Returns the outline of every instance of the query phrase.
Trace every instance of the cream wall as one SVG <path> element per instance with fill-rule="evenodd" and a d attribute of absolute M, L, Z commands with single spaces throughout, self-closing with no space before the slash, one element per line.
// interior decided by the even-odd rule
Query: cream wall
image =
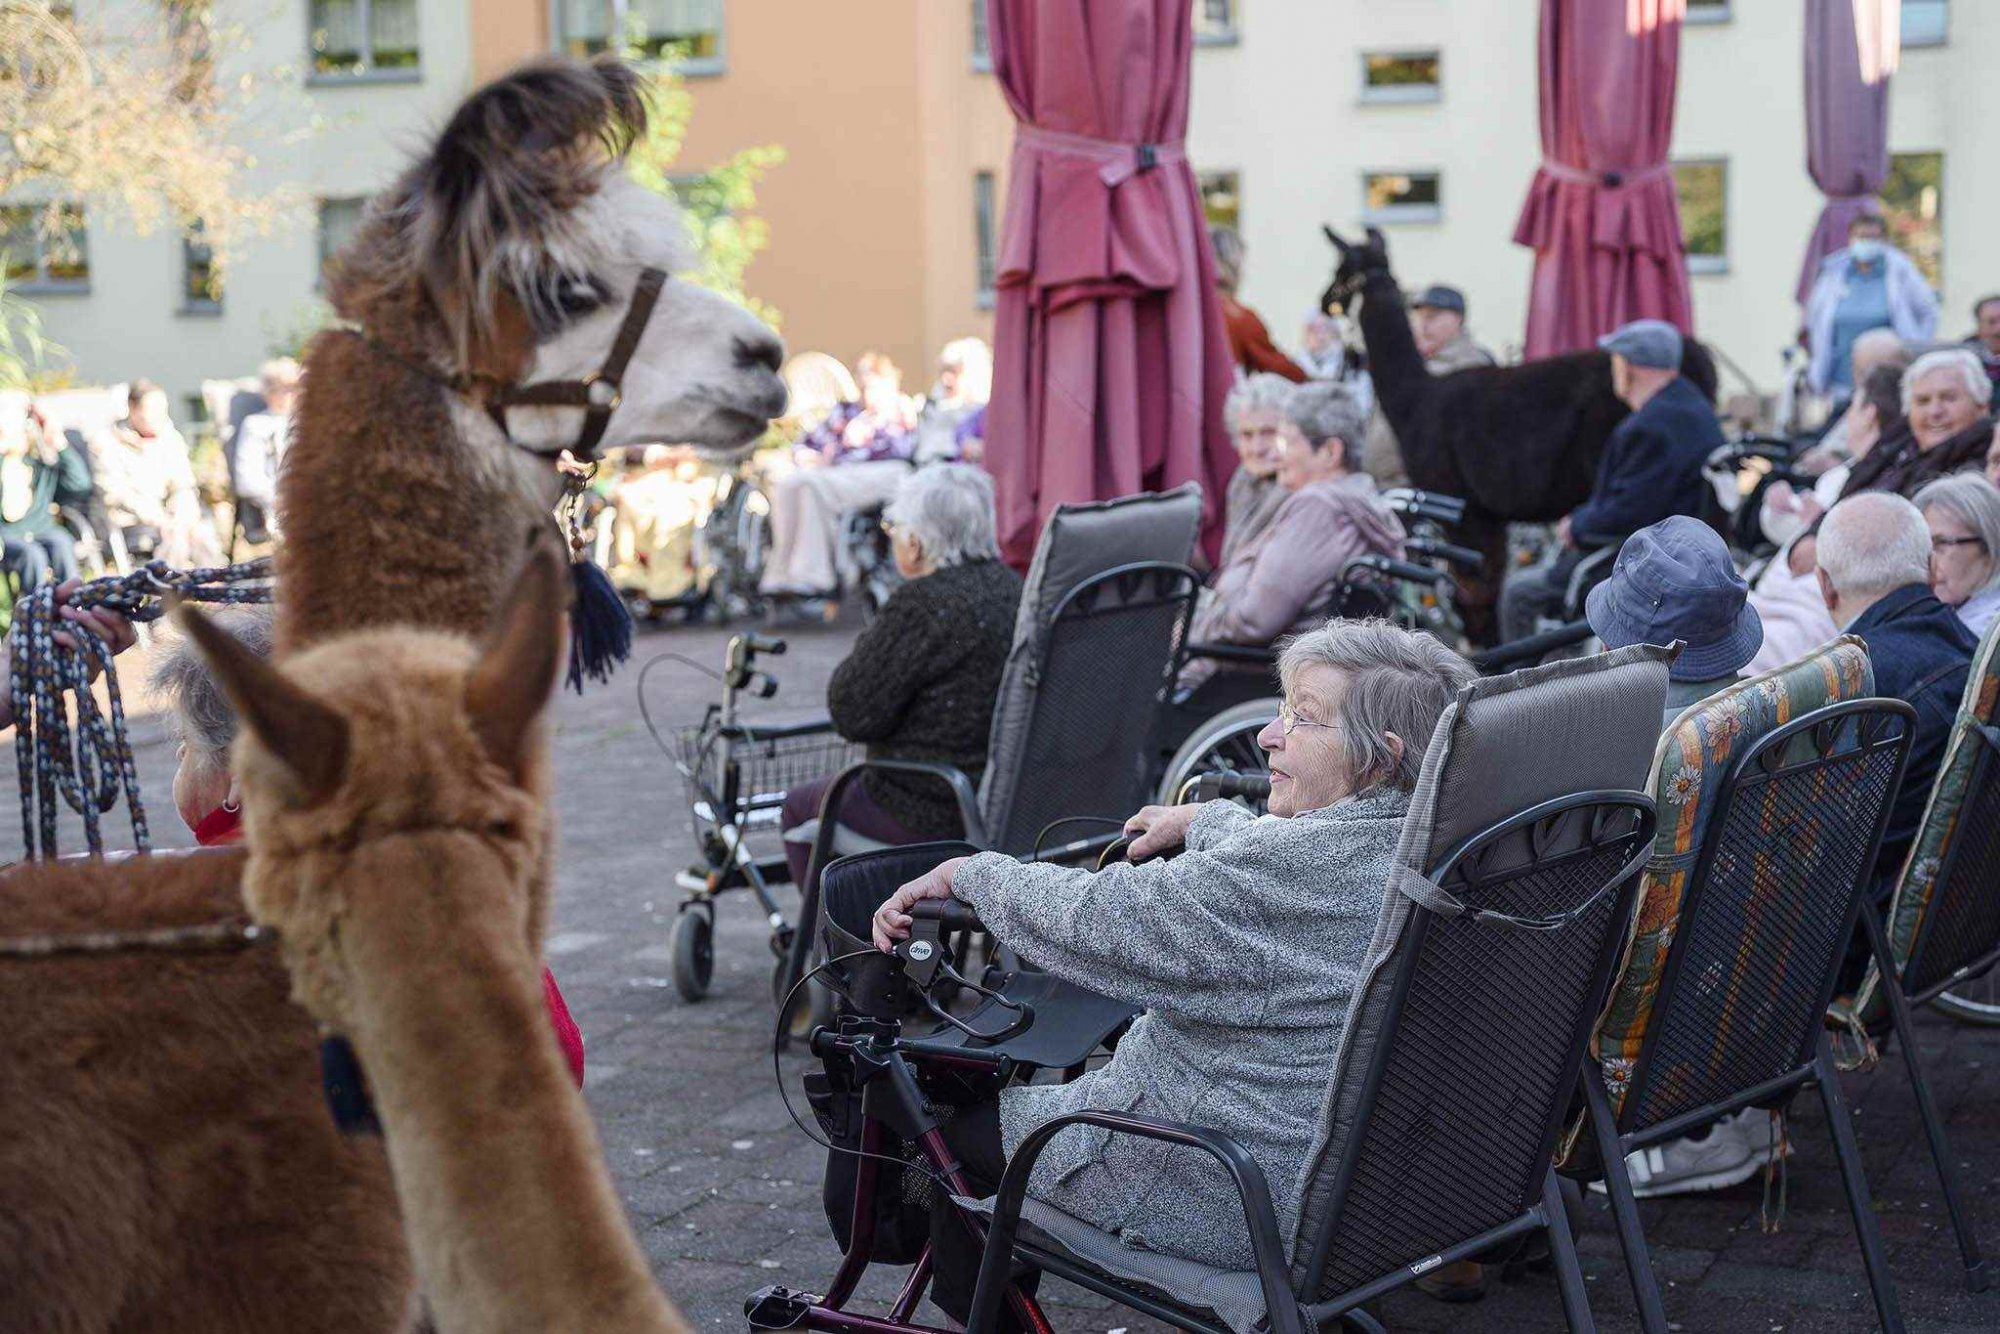
<path fill-rule="evenodd" d="M 246 46 L 224 56 L 225 73 L 252 72 L 268 84 L 247 130 L 262 182 L 290 185 L 303 197 L 292 218 L 270 236 L 250 238 L 233 257 L 220 314 L 182 313 L 180 238 L 167 228 L 142 237 L 95 209 L 88 215 L 91 285 L 87 294 L 36 296 L 47 335 L 69 351 L 83 383 L 105 383 L 142 375 L 160 382 L 175 397 L 177 416 L 202 379 L 252 373 L 271 345 L 304 314 L 316 288 L 319 247 L 316 200 L 323 196 L 358 196 L 381 189 L 472 85 L 469 7 L 476 0 L 419 0 L 421 69 L 415 81 L 299 82 L 308 63 L 306 6 L 298 0 L 217 0 L 218 25 L 241 33 Z M 120 11 L 148 7 L 148 0 L 105 0 L 105 4 L 80 6 L 85 20 L 116 30 Z"/>
<path fill-rule="evenodd" d="M 1240 171 L 1245 238 L 1251 250 L 1244 292 L 1283 343 L 1293 341 L 1331 271 L 1318 223 L 1358 229 L 1363 205 L 1360 173 L 1373 169 L 1442 169 L 1442 220 L 1384 227 L 1404 286 L 1448 280 L 1468 292 L 1473 332 L 1498 350 L 1518 347 L 1524 326 L 1532 256 L 1509 239 L 1539 155 L 1536 94 L 1536 5 L 1526 0 L 1242 0 L 1239 44 L 1196 50 L 1190 151 L 1198 169 Z M 1673 158 L 1728 158 L 1728 270 L 1691 278 L 1699 331 L 1768 391 L 1776 387 L 1780 351 L 1797 333 L 1793 287 L 1821 198 L 1806 174 L 1802 100 L 1802 5 L 1795 0 L 1736 0 L 1730 21 L 1685 28 Z M 1968 306 L 1979 291 L 2000 290 L 2000 239 L 1986 222 L 2000 205 L 2000 175 L 1978 141 L 2000 114 L 2000 87 L 1989 73 L 2000 52 L 2000 3 L 1954 0 L 1949 44 L 1908 50 L 1892 91 L 1892 151 L 1944 150 L 1945 336 L 1969 332 Z M 1360 102 L 1360 52 L 1435 47 L 1443 52 L 1442 100 L 1425 104 L 1371 105 Z"/>

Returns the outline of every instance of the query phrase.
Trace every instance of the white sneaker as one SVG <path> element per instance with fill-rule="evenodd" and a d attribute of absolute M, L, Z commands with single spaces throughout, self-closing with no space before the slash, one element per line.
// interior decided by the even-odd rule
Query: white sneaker
<path fill-rule="evenodd" d="M 1720 1190 L 1746 1181 L 1767 1165 L 1777 1150 L 1767 1112 L 1747 1108 L 1712 1124 L 1696 1134 L 1647 1147 L 1627 1155 L 1626 1165 L 1636 1199 Z M 1603 1193 L 1605 1184 L 1592 1181 L 1591 1189 Z"/>

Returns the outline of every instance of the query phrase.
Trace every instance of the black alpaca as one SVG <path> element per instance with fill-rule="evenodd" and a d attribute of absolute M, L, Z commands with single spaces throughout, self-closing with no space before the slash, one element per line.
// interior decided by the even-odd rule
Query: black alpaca
<path fill-rule="evenodd" d="M 1404 298 L 1391 271 L 1384 237 L 1371 227 L 1364 243 L 1349 244 L 1327 226 L 1323 231 L 1341 257 L 1322 302 L 1325 309 L 1362 299 L 1358 315 L 1376 395 L 1398 440 L 1413 485 L 1465 498 L 1469 505 L 1459 537 L 1487 555 L 1481 576 L 1463 581 L 1469 630 L 1483 642 L 1490 632 L 1490 612 L 1504 564 L 1506 522 L 1554 522 L 1584 500 L 1591 490 L 1604 443 L 1629 410 L 1612 391 L 1609 354 L 1597 351 L 1569 354 L 1506 367 L 1475 367 L 1439 376 L 1429 374 L 1409 324 Z M 1688 340 L 1682 371 L 1712 402 L 1718 385 L 1714 363 L 1704 347 Z"/>

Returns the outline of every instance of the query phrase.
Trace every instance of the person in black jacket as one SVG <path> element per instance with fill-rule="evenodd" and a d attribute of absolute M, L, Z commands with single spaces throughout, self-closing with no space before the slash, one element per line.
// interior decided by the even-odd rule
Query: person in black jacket
<path fill-rule="evenodd" d="M 828 688 L 829 713 L 840 735 L 865 744 L 870 758 L 936 761 L 961 769 L 977 786 L 985 766 L 992 715 L 1021 597 L 1021 579 L 999 560 L 991 479 L 975 466 L 944 463 L 910 473 L 885 513 L 897 566 L 907 582 L 898 587 L 834 673 Z M 957 805 L 943 782 L 920 776 L 871 772 L 849 790 L 840 813 L 840 824 L 870 839 L 894 845 L 963 835 Z M 818 815 L 831 775 L 788 791 L 781 815 L 794 883 L 804 882 L 811 837 L 800 828 Z"/>
<path fill-rule="evenodd" d="M 1627 324 L 1600 340 L 1599 346 L 1612 354 L 1613 389 L 1633 410 L 1607 440 L 1592 494 L 1556 527 L 1559 549 L 1553 561 L 1509 576 L 1502 593 L 1500 611 L 1502 640 L 1512 641 L 1535 633 L 1537 617 L 1559 612 L 1570 577 L 1584 553 L 1621 544 L 1631 534 L 1672 515 L 1696 515 L 1700 505 L 1703 463 L 1711 452 L 1725 443 L 1711 403 L 1680 372 L 1684 341 L 1678 330 L 1662 320 L 1641 320 Z"/>

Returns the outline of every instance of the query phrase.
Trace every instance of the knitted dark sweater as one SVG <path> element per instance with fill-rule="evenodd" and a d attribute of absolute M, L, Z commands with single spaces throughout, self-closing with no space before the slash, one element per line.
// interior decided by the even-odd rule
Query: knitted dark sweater
<path fill-rule="evenodd" d="M 850 740 L 866 744 L 869 758 L 928 760 L 956 766 L 978 784 L 984 769 L 994 703 L 1011 642 L 1022 588 L 1020 577 L 997 561 L 977 561 L 942 569 L 898 587 L 834 673 L 828 688 L 829 712 L 839 733 Z M 912 776 L 871 773 L 864 778 L 868 792 L 884 810 L 915 832 L 945 839 L 963 834 L 956 804 L 940 781 Z"/>

